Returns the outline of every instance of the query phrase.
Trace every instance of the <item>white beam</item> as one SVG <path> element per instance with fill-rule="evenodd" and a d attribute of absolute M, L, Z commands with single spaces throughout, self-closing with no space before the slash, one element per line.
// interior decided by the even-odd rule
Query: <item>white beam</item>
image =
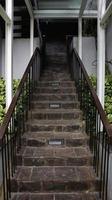
<path fill-rule="evenodd" d="M 80 58 L 82 59 L 82 18 L 79 18 L 78 21 L 78 50 Z"/>
<path fill-rule="evenodd" d="M 6 108 L 7 110 L 11 102 L 13 93 L 12 85 L 13 77 L 13 46 L 12 48 L 13 44 L 13 0 L 6 0 L 6 12 L 7 14 L 11 20 L 10 24 L 6 23 L 5 44 L 5 72 L 6 88 Z"/>
<path fill-rule="evenodd" d="M 81 5 L 79 16 L 79 17 L 83 17 L 82 16 L 86 7 L 87 1 L 88 0 L 82 0 Z"/>
<path fill-rule="evenodd" d="M 65 0 L 61 1 L 57 0 L 52 0 L 54 1 L 50 0 L 49 1 L 47 0 L 41 0 L 43 1 L 39 1 L 38 4 L 40 9 L 46 9 L 44 10 L 50 9 L 48 10 L 54 9 L 52 10 L 59 9 L 63 9 L 61 10 L 66 9 L 75 9 L 73 10 L 77 9 L 80 9 L 80 5 L 78 1 L 70 0 Z"/>
<path fill-rule="evenodd" d="M 70 19 L 79 18 L 79 10 L 35 10 L 34 13 L 34 18 L 45 19 L 67 19 L 65 18 Z M 97 18 L 97 11 L 89 10 L 87 11 L 85 11 L 82 17 L 83 18 Z"/>
<path fill-rule="evenodd" d="M 112 14 L 112 0 L 105 12 L 101 19 L 101 23 L 100 21 L 101 27 L 102 25 L 104 29 L 108 23 L 109 19 L 109 18 Z"/>
<path fill-rule="evenodd" d="M 33 54 L 34 48 L 34 18 L 30 18 L 30 56 L 34 55 Z"/>
<path fill-rule="evenodd" d="M 39 46 L 41 47 L 42 43 L 42 36 L 39 23 L 39 19 L 38 18 L 36 19 L 37 25 L 37 29 L 39 37 L 40 42 Z M 34 0 L 34 4 L 37 10 L 39 9 L 38 4 L 39 3 L 35 0 Z"/>
<path fill-rule="evenodd" d="M 0 15 L 4 20 L 5 22 L 9 24 L 10 22 L 11 24 L 11 20 L 2 6 L 0 4 Z"/>
<path fill-rule="evenodd" d="M 97 30 L 98 28 L 97 33 L 98 37 L 97 40 L 98 44 L 97 45 L 97 93 L 100 101 L 103 107 L 104 107 L 104 102 L 105 86 L 105 29 L 102 28 L 100 22 L 101 19 L 105 12 L 106 2 L 106 0 L 103 1 L 103 5 L 102 2 L 102 0 L 98 0 L 98 21 Z"/>
<path fill-rule="evenodd" d="M 28 10 L 30 17 L 33 18 L 33 11 L 32 6 L 30 0 L 24 0 Z"/>

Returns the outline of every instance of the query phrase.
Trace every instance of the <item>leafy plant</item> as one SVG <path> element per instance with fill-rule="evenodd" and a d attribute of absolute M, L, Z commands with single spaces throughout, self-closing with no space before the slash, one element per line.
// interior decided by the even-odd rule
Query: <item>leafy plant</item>
<path fill-rule="evenodd" d="M 105 111 L 107 115 L 107 117 L 110 123 L 112 123 L 112 75 L 111 74 L 107 74 L 109 75 L 106 75 L 105 82 Z M 95 76 L 92 75 L 90 78 L 91 81 L 94 88 L 96 88 L 96 84 L 97 80 Z"/>
<path fill-rule="evenodd" d="M 2 122 L 6 111 L 5 107 L 6 109 L 6 98 L 5 85 L 5 81 L 2 76 L 0 79 L 0 125 Z M 19 79 L 16 80 L 15 78 L 13 81 L 13 94 L 15 94 L 17 88 L 19 83 Z"/>

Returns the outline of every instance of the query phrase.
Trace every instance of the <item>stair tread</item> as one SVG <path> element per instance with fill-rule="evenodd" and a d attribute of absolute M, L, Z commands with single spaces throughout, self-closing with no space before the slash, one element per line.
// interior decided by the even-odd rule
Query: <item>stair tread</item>
<path fill-rule="evenodd" d="M 29 119 L 26 124 L 37 125 L 46 125 L 44 126 L 48 125 L 52 125 L 50 126 L 55 125 L 55 126 L 62 125 L 79 125 L 80 123 L 80 125 L 84 124 L 84 121 L 80 120 L 81 119 L 71 120 L 72 119 L 68 120 L 62 120 L 64 119 L 57 120 L 53 121 L 55 120 L 49 120 L 41 119 L 43 120 L 33 119 Z"/>
<path fill-rule="evenodd" d="M 46 96 L 44 95 L 51 96 L 77 96 L 77 94 L 73 92 L 74 93 L 67 93 L 69 94 L 65 93 L 56 94 L 52 93 L 54 94 L 50 93 L 40 93 L 36 92 L 38 93 L 34 93 L 34 97 L 35 95 L 42 96 Z"/>
<path fill-rule="evenodd" d="M 57 138 L 61 139 L 59 138 L 63 138 L 74 139 L 72 138 L 77 139 L 84 139 L 82 138 L 86 139 L 84 138 L 88 139 L 88 137 L 86 133 L 76 132 L 56 132 L 48 131 L 45 131 L 41 132 L 25 132 L 23 136 L 24 137 L 31 139 L 46 138 L 55 138 L 53 139 Z"/>
<path fill-rule="evenodd" d="M 66 103 L 70 104 L 74 104 L 74 106 L 76 102 L 77 103 L 79 104 L 79 101 L 78 100 L 74 102 L 74 100 L 69 100 L 66 102 L 63 100 L 50 100 L 38 101 L 34 99 L 32 100 L 32 104 L 34 101 L 34 103 L 38 103 L 38 104 L 40 103 L 45 104 L 45 103 L 52 104 L 50 103 L 63 104 L 68 104 Z"/>
<path fill-rule="evenodd" d="M 74 85 L 74 81 L 70 80 L 66 81 L 62 81 L 56 80 L 57 81 L 52 81 L 48 80 L 50 81 L 46 81 L 42 80 L 44 81 L 38 81 L 38 84 L 42 83 L 40 84 L 47 83 L 63 83 L 61 84 L 68 83 L 73 83 Z"/>
<path fill-rule="evenodd" d="M 15 179 L 18 181 L 30 182 L 41 181 L 47 181 L 47 182 L 51 181 L 58 182 L 56 181 L 67 182 L 67 181 L 74 182 L 80 182 L 95 181 L 96 179 L 96 177 L 93 168 L 90 166 L 40 166 L 37 167 L 33 166 L 32 167 L 26 166 L 20 166 L 22 167 L 17 167 L 17 170 L 15 174 L 13 179 Z"/>
<path fill-rule="evenodd" d="M 13 193 L 12 196 L 13 196 L 12 200 L 27 200 L 25 199 L 30 200 L 35 200 L 33 199 L 37 200 L 35 199 L 42 200 L 55 200 L 53 199 L 58 200 L 98 200 L 99 198 L 98 193 L 94 192 L 93 193 L 89 192 L 80 192 L 80 193 L 78 192 L 74 193 L 76 192 L 71 192 L 67 193 L 67 192 L 60 193 L 59 191 L 59 193 L 53 192 L 55 193 L 50 192 L 52 193 L 26 193 L 28 192 L 24 193 L 19 193 L 19 192 L 17 193 Z"/>
<path fill-rule="evenodd" d="M 19 153 L 18 155 L 21 155 L 25 157 L 40 158 L 55 158 L 53 157 L 62 158 L 74 158 L 78 157 L 76 158 L 92 157 L 92 155 L 88 147 L 58 147 L 54 146 L 56 147 L 51 146 L 43 147 L 30 147 L 26 146 L 28 147 L 23 147 Z"/>
<path fill-rule="evenodd" d="M 53 108 L 39 109 L 35 109 L 37 108 L 33 109 L 29 112 L 37 113 L 41 113 L 39 112 L 44 113 L 81 113 L 83 112 L 79 109 L 69 109 L 57 108 Z"/>

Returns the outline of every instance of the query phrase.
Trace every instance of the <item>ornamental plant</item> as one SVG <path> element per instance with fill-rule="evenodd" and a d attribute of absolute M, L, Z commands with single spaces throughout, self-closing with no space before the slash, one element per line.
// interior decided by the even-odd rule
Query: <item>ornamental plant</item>
<path fill-rule="evenodd" d="M 108 74 L 107 76 L 106 74 L 105 83 L 105 110 L 109 123 L 111 123 L 112 125 L 112 74 Z M 95 76 L 93 75 L 89 77 L 91 78 L 90 79 L 94 88 L 96 89 L 96 84 L 97 80 Z"/>
<path fill-rule="evenodd" d="M 5 98 L 6 99 L 5 84 L 5 80 L 3 78 L 2 76 L 0 79 L 0 126 L 2 122 L 6 111 L 5 107 L 6 108 Z M 14 95 L 19 84 L 19 79 L 14 79 L 13 82 L 13 93 Z"/>

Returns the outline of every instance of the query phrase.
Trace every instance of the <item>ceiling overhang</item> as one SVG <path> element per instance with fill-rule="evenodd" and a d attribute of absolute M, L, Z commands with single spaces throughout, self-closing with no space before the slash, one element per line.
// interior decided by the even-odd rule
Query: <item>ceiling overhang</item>
<path fill-rule="evenodd" d="M 35 10 L 34 13 L 34 18 L 43 19 L 68 19 L 79 18 L 79 10 Z M 82 18 L 97 18 L 97 11 L 93 11 L 89 10 L 87 11 L 85 10 L 83 14 Z"/>

